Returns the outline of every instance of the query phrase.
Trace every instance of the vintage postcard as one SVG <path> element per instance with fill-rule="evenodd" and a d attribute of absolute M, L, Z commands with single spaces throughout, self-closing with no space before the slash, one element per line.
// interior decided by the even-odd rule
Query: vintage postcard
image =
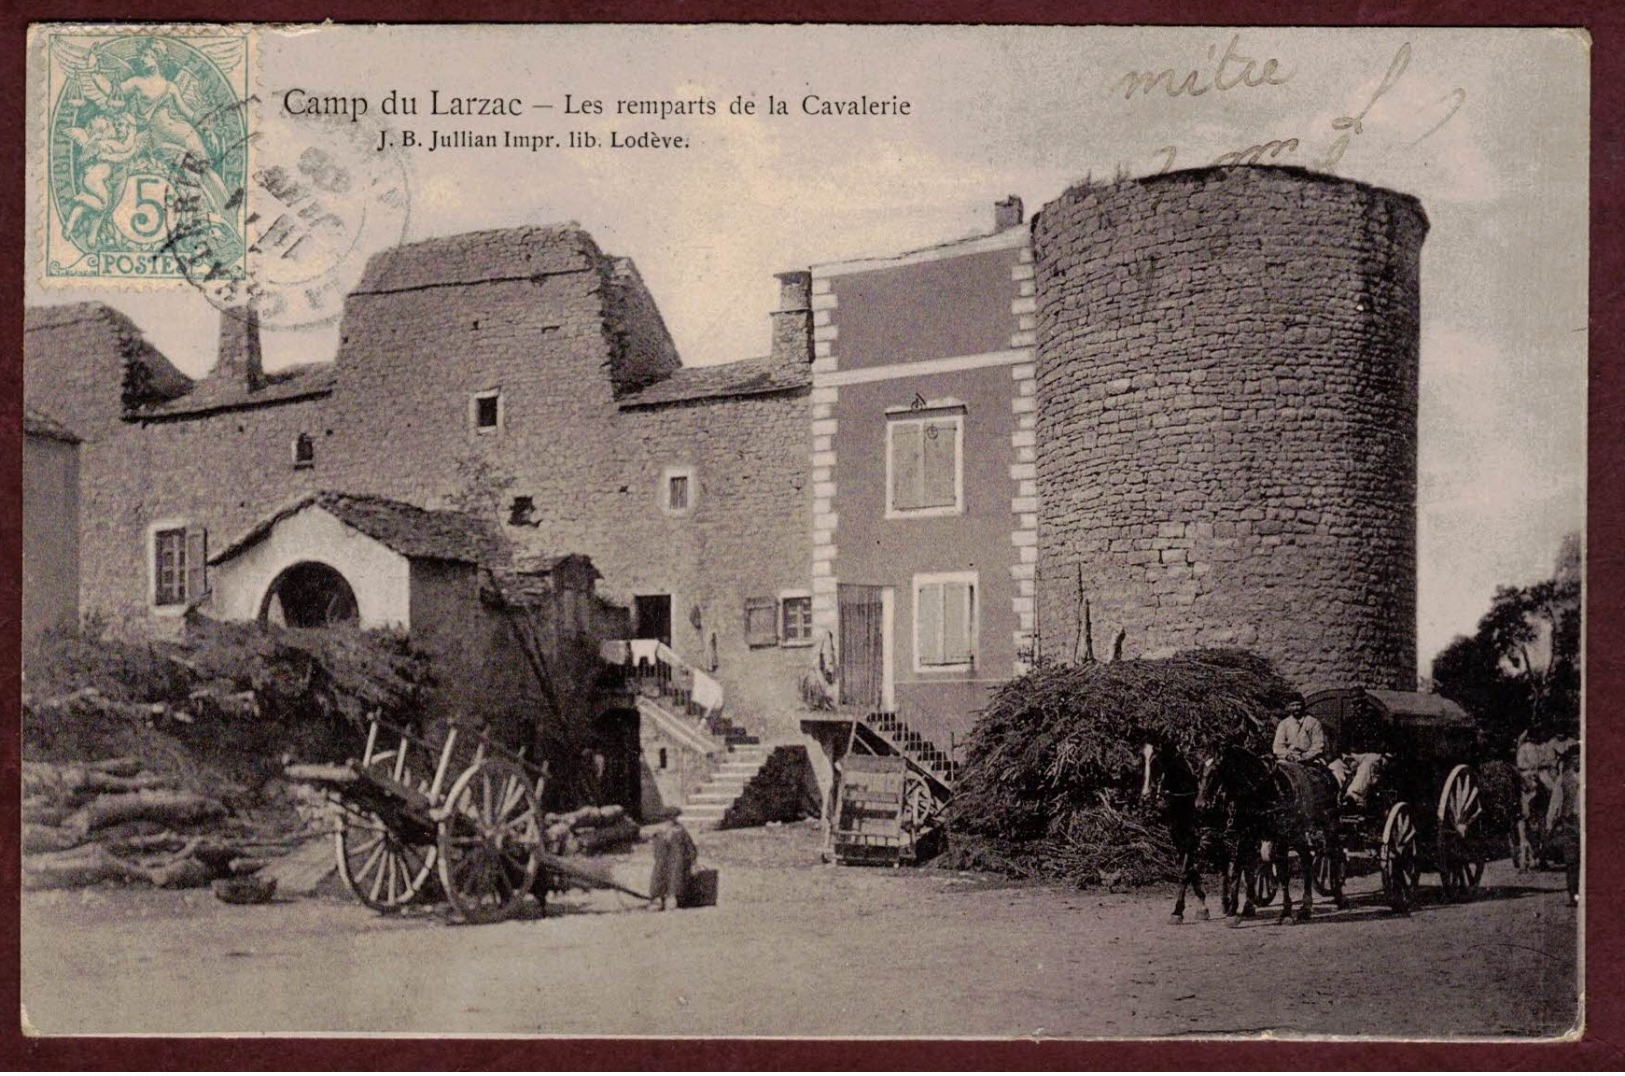
<path fill-rule="evenodd" d="M 284 26 L 36 24 L 27 52 L 21 1001 L 28 1035 L 257 1034 L 1063 1039 L 1202 1037 L 1549 1040 L 1584 1034 L 1583 722 L 1590 39 L 1577 30 L 722 25 Z"/>

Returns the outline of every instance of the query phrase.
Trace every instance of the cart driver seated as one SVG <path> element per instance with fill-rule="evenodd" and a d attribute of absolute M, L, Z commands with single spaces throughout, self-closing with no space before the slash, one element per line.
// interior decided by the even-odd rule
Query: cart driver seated
<path fill-rule="evenodd" d="M 1324 728 L 1316 717 L 1306 711 L 1304 698 L 1300 694 L 1287 703 L 1285 715 L 1276 727 L 1272 750 L 1275 758 L 1281 761 L 1321 764 L 1325 762 L 1326 738 Z"/>

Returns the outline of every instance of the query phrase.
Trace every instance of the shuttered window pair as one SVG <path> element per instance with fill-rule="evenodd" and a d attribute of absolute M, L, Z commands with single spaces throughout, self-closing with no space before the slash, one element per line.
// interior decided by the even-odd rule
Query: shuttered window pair
<path fill-rule="evenodd" d="M 207 551 L 206 530 L 201 527 L 177 527 L 157 531 L 154 536 L 154 576 L 155 586 L 154 603 L 159 606 L 188 604 L 202 597 L 206 589 L 206 569 Z"/>
<path fill-rule="evenodd" d="M 916 665 L 920 668 L 968 666 L 974 662 L 976 627 L 976 581 L 973 573 L 951 576 L 917 577 L 915 587 L 915 625 Z"/>
<path fill-rule="evenodd" d="M 745 629 L 747 645 L 751 647 L 763 647 L 784 644 L 792 645 L 810 643 L 812 635 L 811 597 L 796 595 L 781 598 L 765 597 L 747 598 L 745 602 Z"/>
<path fill-rule="evenodd" d="M 964 420 L 960 414 L 938 414 L 924 417 L 893 418 L 888 423 L 889 473 L 888 512 L 892 514 L 947 514 L 961 510 L 961 458 Z"/>

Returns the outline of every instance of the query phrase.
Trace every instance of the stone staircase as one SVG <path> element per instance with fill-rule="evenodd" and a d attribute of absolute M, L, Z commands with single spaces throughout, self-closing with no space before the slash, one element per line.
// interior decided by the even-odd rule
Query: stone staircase
<path fill-rule="evenodd" d="M 644 720 L 653 723 L 675 742 L 716 762 L 707 780 L 696 789 L 686 790 L 682 807 L 684 822 L 692 828 L 715 828 L 762 767 L 771 752 L 750 729 L 735 722 L 724 706 L 721 686 L 707 674 L 688 665 L 666 645 L 652 640 L 624 640 L 605 643 L 602 655 L 622 685 L 634 698 Z M 634 658 L 635 651 L 642 651 L 642 659 Z"/>
<path fill-rule="evenodd" d="M 771 750 L 752 739 L 751 743 L 732 746 L 706 782 L 688 794 L 683 810 L 683 822 L 691 828 L 715 828 L 761 769 Z"/>

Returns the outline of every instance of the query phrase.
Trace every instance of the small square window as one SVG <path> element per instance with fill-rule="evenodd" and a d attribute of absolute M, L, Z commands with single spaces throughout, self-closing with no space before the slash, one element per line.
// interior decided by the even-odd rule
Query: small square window
<path fill-rule="evenodd" d="M 495 433 L 501 429 L 504 419 L 501 393 L 496 390 L 474 394 L 471 399 L 471 420 L 476 433 Z"/>
<path fill-rule="evenodd" d="M 662 473 L 658 497 L 660 507 L 668 514 L 679 515 L 686 514 L 694 508 L 697 490 L 693 468 L 685 467 L 668 467 Z"/>
<path fill-rule="evenodd" d="M 293 466 L 297 469 L 308 469 L 313 467 L 315 462 L 315 452 L 314 441 L 309 433 L 300 433 L 295 440 L 293 447 Z"/>
<path fill-rule="evenodd" d="M 813 637 L 812 614 L 812 598 L 806 595 L 788 595 L 781 598 L 780 605 L 780 632 L 781 640 L 784 645 L 806 645 L 811 643 Z"/>

